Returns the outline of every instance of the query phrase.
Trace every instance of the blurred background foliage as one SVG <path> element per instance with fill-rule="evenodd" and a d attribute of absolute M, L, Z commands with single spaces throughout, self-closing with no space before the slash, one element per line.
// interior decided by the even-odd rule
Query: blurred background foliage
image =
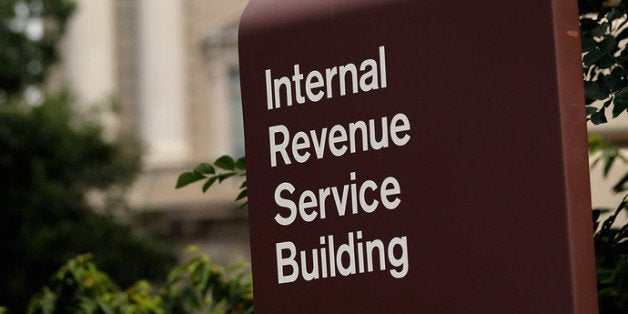
<path fill-rule="evenodd" d="M 0 4 L 0 96 L 8 97 L 18 95 L 30 87 L 39 86 L 44 82 L 52 65 L 59 61 L 60 56 L 58 44 L 64 33 L 68 21 L 75 9 L 74 3 L 69 0 L 2 0 Z"/>
<path fill-rule="evenodd" d="M 74 9 L 73 2 L 64 0 L 2 0 L 0 4 L 0 179 L 0 248 L 5 266 L 0 274 L 0 303 L 15 313 L 23 312 L 29 299 L 46 283 L 52 274 L 71 258 L 87 252 L 94 253 L 93 261 L 121 285 L 127 286 L 141 278 L 151 280 L 163 279 L 176 260 L 171 247 L 137 228 L 125 208 L 122 196 L 126 187 L 131 183 L 141 168 L 141 153 L 135 140 L 127 138 L 105 140 L 98 118 L 79 113 L 70 92 L 64 91 L 54 93 L 46 91 L 45 80 L 54 64 L 59 60 L 58 44 Z M 120 216 L 124 216 L 125 223 L 121 222 Z"/>
<path fill-rule="evenodd" d="M 200 255 L 173 269 L 168 275 L 165 284 L 161 287 L 156 287 L 144 280 L 140 280 L 125 290 L 120 289 L 119 285 L 96 267 L 91 260 L 91 255 L 82 255 L 67 262 L 52 278 L 48 286 L 44 287 L 32 300 L 28 308 L 28 313 L 39 313 L 43 314 L 62 313 L 151 313 L 159 314 L 172 313 L 253 313 L 253 294 L 252 285 L 244 264 L 238 264 L 231 267 L 217 266 L 211 263 L 208 256 Z"/>

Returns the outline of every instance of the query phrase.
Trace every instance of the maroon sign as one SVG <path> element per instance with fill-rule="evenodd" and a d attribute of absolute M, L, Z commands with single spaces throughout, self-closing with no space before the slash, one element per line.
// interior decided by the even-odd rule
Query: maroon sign
<path fill-rule="evenodd" d="M 576 1 L 540 1 L 488 0 L 478 4 L 471 1 L 361 0 L 251 0 L 241 20 L 239 42 L 249 190 L 255 307 L 257 313 L 593 313 L 597 312 L 578 22 Z"/>

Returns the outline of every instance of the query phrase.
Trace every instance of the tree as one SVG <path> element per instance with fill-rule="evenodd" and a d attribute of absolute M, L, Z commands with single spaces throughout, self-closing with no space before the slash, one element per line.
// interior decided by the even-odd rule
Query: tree
<path fill-rule="evenodd" d="M 58 59 L 57 44 L 74 7 L 70 0 L 3 0 L 0 4 L 0 177 L 0 247 L 2 251 L 4 269 L 0 274 L 0 303 L 15 312 L 22 312 L 31 296 L 47 281 L 51 274 L 69 259 L 86 252 L 94 253 L 94 261 L 120 283 L 127 285 L 141 278 L 160 278 L 175 261 L 172 250 L 163 243 L 140 233 L 137 229 L 120 223 L 109 209 L 123 207 L 118 201 L 121 191 L 130 184 L 140 169 L 140 153 L 135 142 L 122 139 L 107 141 L 103 139 L 102 129 L 95 119 L 90 120 L 73 109 L 73 100 L 68 92 L 52 95 L 46 94 L 42 86 L 50 68 Z M 102 213 L 97 213 L 86 195 L 97 191 L 107 200 Z M 41 103 L 25 99 L 24 94 L 29 89 L 41 95 Z M 41 32 L 30 29 L 41 25 Z"/>
<path fill-rule="evenodd" d="M 29 87 L 41 85 L 47 77 L 50 67 L 59 60 L 59 53 L 57 45 L 66 29 L 67 22 L 75 9 L 74 3 L 70 0 L 3 0 L 0 4 L 0 98 L 5 98 L 17 95 Z"/>
<path fill-rule="evenodd" d="M 628 38 L 628 7 L 624 1 L 616 0 L 579 0 L 583 58 L 583 76 L 585 88 L 587 119 L 594 124 L 607 123 L 609 112 L 613 119 L 628 111 L 628 50 L 625 43 Z M 596 251 L 598 282 L 598 294 L 601 313 L 628 313 L 628 224 L 618 227 L 613 226 L 618 215 L 628 208 L 626 197 L 605 221 L 600 221 L 600 214 L 606 210 L 596 208 L 593 212 L 595 234 L 594 239 Z M 594 158 L 594 166 L 601 161 L 604 175 L 608 174 L 613 164 L 619 160 L 627 161 L 616 146 L 595 136 L 589 138 L 590 152 Z M 628 173 L 626 173 L 620 181 L 614 184 L 613 190 L 618 193 L 627 193 Z"/>

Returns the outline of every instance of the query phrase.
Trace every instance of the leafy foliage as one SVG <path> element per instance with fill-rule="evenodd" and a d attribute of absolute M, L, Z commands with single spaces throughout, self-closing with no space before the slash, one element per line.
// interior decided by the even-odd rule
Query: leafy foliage
<path fill-rule="evenodd" d="M 141 234 L 129 226 L 121 224 L 113 215 L 119 208 L 120 194 L 133 179 L 140 167 L 139 152 L 123 140 L 103 141 L 101 127 L 85 119 L 71 109 L 71 101 L 67 94 L 46 98 L 44 102 L 35 108 L 18 101 L 0 103 L 0 177 L 5 178 L 0 183 L 0 247 L 3 253 L 3 270 L 0 274 L 0 304 L 6 305 L 14 311 L 21 311 L 29 299 L 46 281 L 52 273 L 72 257 L 85 252 L 93 252 L 98 263 L 119 281 L 128 284 L 140 278 L 156 278 L 167 272 L 175 260 L 171 249 L 164 244 Z M 99 191 L 106 199 L 102 213 L 95 212 L 86 195 L 92 191 Z"/>
<path fill-rule="evenodd" d="M 202 180 L 206 180 L 202 187 L 202 191 L 205 192 L 216 182 L 220 183 L 229 178 L 234 177 L 246 177 L 246 166 L 244 156 L 236 160 L 232 156 L 225 155 L 220 157 L 212 164 L 206 163 L 202 163 L 195 167 L 192 171 L 183 173 L 178 178 L 176 188 L 181 188 L 198 181 Z M 240 206 L 241 209 L 248 204 L 247 197 L 247 184 L 246 180 L 240 185 L 238 194 L 236 197 L 235 201 L 243 200 L 243 202 Z"/>
<path fill-rule="evenodd" d="M 628 159 L 621 152 L 618 146 L 611 142 L 603 139 L 598 135 L 591 135 L 588 140 L 589 146 L 589 154 L 592 161 L 591 164 L 591 169 L 601 164 L 603 177 L 607 178 L 612 167 L 618 161 L 624 165 L 628 165 Z M 613 185 L 612 189 L 614 193 L 626 192 L 628 189 L 628 173 L 626 173 L 620 180 Z"/>
<path fill-rule="evenodd" d="M 59 60 L 59 53 L 57 44 L 66 30 L 66 25 L 75 8 L 73 1 L 67 0 L 1 0 L 0 6 L 0 99 L 16 96 L 30 86 L 37 86 L 44 82 L 51 66 Z"/>
<path fill-rule="evenodd" d="M 213 266 L 207 256 L 199 255 L 171 271 L 164 286 L 160 288 L 155 288 L 145 281 L 139 281 L 124 291 L 104 273 L 98 270 L 91 260 L 91 255 L 82 255 L 66 263 L 53 277 L 48 286 L 44 287 L 29 303 L 28 313 L 64 313 L 68 312 L 93 313 L 191 313 L 195 312 L 224 313 L 253 313 L 252 294 L 252 283 L 244 276 L 245 265 L 235 265 L 229 268 Z"/>
<path fill-rule="evenodd" d="M 608 109 L 614 119 L 628 110 L 628 51 L 625 46 L 628 39 L 628 22 L 627 7 L 625 1 L 609 0 L 605 1 L 595 0 L 579 0 L 583 58 L 583 68 L 587 118 L 594 124 L 606 123 Z M 626 197 L 615 211 L 601 223 L 601 215 L 605 210 L 593 209 L 594 237 L 596 255 L 598 282 L 598 291 L 600 314 L 628 313 L 628 225 L 626 224 L 618 228 L 614 226 L 617 216 L 627 208 Z M 612 166 L 618 160 L 627 163 L 627 159 L 623 156 L 617 146 L 596 136 L 590 136 L 589 141 L 589 150 L 593 160 L 592 167 L 601 163 L 603 168 L 603 176 L 607 177 Z M 628 172 L 613 187 L 614 192 L 627 192 Z"/>
<path fill-rule="evenodd" d="M 598 209 L 593 211 L 594 228 L 597 230 L 601 223 L 601 226 L 595 234 L 594 239 L 596 249 L 596 253 L 598 284 L 598 294 L 601 313 L 626 313 L 628 310 L 628 224 L 625 224 L 619 229 L 612 227 L 621 211 L 628 210 L 628 203 L 625 197 L 615 211 L 607 218 L 602 223 L 599 216 L 605 211 Z"/>
<path fill-rule="evenodd" d="M 628 52 L 625 43 L 628 38 L 628 17 L 626 4 L 622 1 L 580 0 L 580 25 L 582 40 L 584 81 L 585 91 L 587 119 L 596 124 L 606 123 L 608 114 L 615 118 L 628 110 Z"/>
<path fill-rule="evenodd" d="M 626 213 L 628 206 L 625 197 L 617 208 L 607 218 L 602 221 L 602 214 L 610 212 L 610 209 L 593 209 L 593 227 L 595 231 L 594 239 L 596 254 L 598 294 L 600 313 L 628 313 L 628 225 L 624 224 L 620 229 L 613 225 L 617 222 L 617 218 L 622 212 Z M 612 167 L 617 161 L 627 165 L 628 161 L 616 145 L 593 134 L 589 139 L 589 150 L 592 161 L 591 167 L 601 166 L 603 178 L 607 178 Z M 628 178 L 628 172 L 613 186 L 612 190 L 617 193 L 625 193 L 628 189 L 626 185 Z"/>
<path fill-rule="evenodd" d="M 229 267 L 211 265 L 209 257 L 201 255 L 191 260 L 174 270 L 169 274 L 167 283 L 163 293 L 164 305 L 168 313 L 184 312 L 188 313 L 196 310 L 207 311 L 214 311 L 218 310 L 228 313 L 253 313 L 253 299 L 252 284 L 249 277 L 245 271 L 244 265 L 240 264 Z"/>
<path fill-rule="evenodd" d="M 69 259 L 81 253 L 92 252 L 96 254 L 95 260 L 115 278 L 126 284 L 142 277 L 151 279 L 163 275 L 174 262 L 172 250 L 161 242 L 143 235 L 128 225 L 121 224 L 112 213 L 125 207 L 120 201 L 125 187 L 133 180 L 140 168 L 140 153 L 134 140 L 116 139 L 112 141 L 105 141 L 99 124 L 72 110 L 73 102 L 68 92 L 50 96 L 43 92 L 43 85 L 50 69 L 59 58 L 58 43 L 66 29 L 66 25 L 75 7 L 72 0 L 1 0 L 0 5 L 0 178 L 0 248 L 4 267 L 0 275 L 0 303 L 7 306 L 6 311 L 22 312 L 31 296 L 44 284 L 51 274 Z M 104 200 L 100 213 L 95 212 L 87 194 L 100 194 Z M 29 88 L 40 94 L 41 103 L 25 100 Z"/>

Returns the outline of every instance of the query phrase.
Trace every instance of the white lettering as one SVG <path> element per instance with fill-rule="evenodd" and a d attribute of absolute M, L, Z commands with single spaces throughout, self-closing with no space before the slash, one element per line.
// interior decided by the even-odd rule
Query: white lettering
<path fill-rule="evenodd" d="M 367 58 L 360 63 L 359 68 L 352 62 L 342 65 L 332 66 L 322 70 L 313 70 L 302 73 L 299 64 L 293 64 L 293 74 L 273 79 L 271 69 L 265 69 L 267 105 L 268 110 L 281 108 L 282 90 L 285 90 L 285 106 L 290 107 L 293 103 L 293 96 L 298 104 L 303 104 L 308 100 L 316 103 L 325 97 L 329 99 L 333 97 L 335 88 L 337 88 L 337 95 L 346 96 L 350 87 L 350 93 L 367 92 L 387 87 L 385 46 L 378 46 L 378 58 Z M 305 76 L 305 97 L 303 93 L 301 83 Z"/>
<path fill-rule="evenodd" d="M 399 181 L 394 177 L 388 176 L 379 183 L 371 179 L 367 179 L 363 181 L 358 181 L 356 172 L 349 172 L 349 182 L 340 186 L 334 186 L 315 189 L 305 189 L 299 190 L 291 183 L 283 182 L 276 187 L 274 194 L 275 203 L 282 212 L 275 215 L 275 221 L 283 226 L 291 225 L 299 218 L 308 224 L 318 218 L 322 220 L 327 217 L 326 208 L 328 200 L 336 209 L 337 217 L 343 217 L 348 214 L 356 215 L 362 212 L 369 214 L 375 212 L 381 205 L 388 210 L 395 210 L 401 204 L 401 189 Z M 352 209 L 347 211 L 348 207 Z"/>
<path fill-rule="evenodd" d="M 306 163 L 313 154 L 318 159 L 324 158 L 327 151 L 336 157 L 341 157 L 348 153 L 352 154 L 360 151 L 377 150 L 388 148 L 391 142 L 396 146 L 405 146 L 411 139 L 409 132 L 411 128 L 409 119 L 405 114 L 399 113 L 393 116 L 389 124 L 389 117 L 383 117 L 376 119 L 369 119 L 368 124 L 364 121 L 358 121 L 343 125 L 338 124 L 333 126 L 328 130 L 327 126 L 318 130 L 296 131 L 293 136 L 285 125 L 277 125 L 269 127 L 270 155 L 271 168 L 281 164 L 289 165 L 293 159 L 300 163 Z M 362 149 L 358 149 L 358 144 Z"/>
<path fill-rule="evenodd" d="M 285 226 L 289 225 L 294 222 L 297 216 L 297 211 L 296 204 L 292 201 L 288 199 L 282 198 L 281 193 L 286 190 L 290 195 L 295 191 L 295 187 L 291 184 L 286 182 L 282 182 L 275 190 L 274 198 L 276 204 L 281 207 L 285 208 L 289 210 L 289 215 L 286 217 L 281 216 L 279 213 L 275 215 L 275 221 L 281 225 Z"/>
<path fill-rule="evenodd" d="M 281 242 L 276 244 L 277 271 L 278 284 L 294 282 L 300 277 L 305 281 L 310 281 L 318 279 L 336 277 L 336 275 L 345 276 L 388 270 L 391 276 L 396 279 L 404 278 L 409 270 L 409 262 L 406 236 L 394 237 L 386 244 L 381 239 L 363 240 L 363 232 L 359 230 L 354 232 L 347 232 L 346 242 L 341 240 L 336 250 L 335 245 L 335 235 L 319 236 L 318 247 L 307 249 L 298 250 L 294 243 L 289 241 Z"/>

